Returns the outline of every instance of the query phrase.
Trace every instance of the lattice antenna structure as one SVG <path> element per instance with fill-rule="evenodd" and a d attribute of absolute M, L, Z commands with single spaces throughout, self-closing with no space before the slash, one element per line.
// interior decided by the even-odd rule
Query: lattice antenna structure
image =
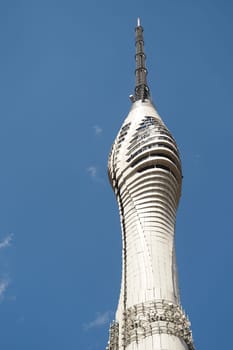
<path fill-rule="evenodd" d="M 140 18 L 138 18 L 137 23 L 137 25 L 135 31 L 136 36 L 135 40 L 136 52 L 135 56 L 136 62 L 136 67 L 135 74 L 136 80 L 135 89 L 135 93 L 134 97 L 135 101 L 140 100 L 144 101 L 146 99 L 150 99 L 150 91 L 147 82 L 147 71 L 145 63 L 146 59 L 146 56 L 144 51 L 144 47 L 143 28 L 141 25 Z"/>

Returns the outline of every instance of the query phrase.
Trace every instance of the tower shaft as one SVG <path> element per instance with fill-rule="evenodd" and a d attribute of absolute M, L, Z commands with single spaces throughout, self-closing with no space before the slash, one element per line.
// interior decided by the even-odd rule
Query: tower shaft
<path fill-rule="evenodd" d="M 176 212 L 180 198 L 182 178 L 181 163 L 177 146 L 173 137 L 163 122 L 150 99 L 149 89 L 146 79 L 147 72 L 145 64 L 144 43 L 142 34 L 143 30 L 139 22 L 136 28 L 136 81 L 134 101 L 130 111 L 123 124 L 114 142 L 109 158 L 108 168 L 110 181 L 117 198 L 120 214 L 122 234 L 122 276 L 120 297 L 116 314 L 116 319 L 111 326 L 108 350 L 194 350 L 189 321 L 185 315 L 180 304 L 177 276 L 174 238 L 175 230 Z"/>

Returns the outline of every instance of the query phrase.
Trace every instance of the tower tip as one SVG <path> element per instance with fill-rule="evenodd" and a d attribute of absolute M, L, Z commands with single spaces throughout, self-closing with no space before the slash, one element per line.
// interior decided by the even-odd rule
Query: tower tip
<path fill-rule="evenodd" d="M 137 27 L 135 28 L 136 38 L 136 53 L 135 57 L 136 61 L 136 68 L 135 73 L 136 79 L 135 94 L 135 98 L 132 102 L 139 100 L 145 101 L 143 100 L 147 99 L 150 99 L 150 95 L 149 88 L 147 84 L 147 78 L 146 80 L 147 72 L 146 66 L 145 64 L 146 56 L 144 52 L 143 28 L 141 25 L 140 17 L 138 17 L 137 22 Z"/>

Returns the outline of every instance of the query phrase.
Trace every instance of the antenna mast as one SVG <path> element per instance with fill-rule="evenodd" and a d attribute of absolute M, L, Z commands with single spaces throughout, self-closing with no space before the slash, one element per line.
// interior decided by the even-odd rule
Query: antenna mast
<path fill-rule="evenodd" d="M 135 41 L 136 49 L 136 56 L 135 54 L 136 63 L 135 78 L 136 76 L 135 97 L 135 101 L 140 100 L 144 101 L 146 99 L 150 99 L 150 91 L 148 86 L 146 76 L 147 78 L 147 70 L 145 64 L 146 56 L 144 52 L 143 28 L 141 25 L 140 18 L 138 18 L 137 21 L 137 26 L 135 30 L 136 36 L 136 43 Z"/>

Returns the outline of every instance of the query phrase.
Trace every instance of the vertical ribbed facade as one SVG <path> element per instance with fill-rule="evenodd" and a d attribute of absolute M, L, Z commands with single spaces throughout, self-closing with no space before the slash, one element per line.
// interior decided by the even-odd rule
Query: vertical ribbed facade
<path fill-rule="evenodd" d="M 174 236 L 175 229 L 176 213 L 181 192 L 182 175 L 180 158 L 176 142 L 158 114 L 150 99 L 149 90 L 146 79 L 145 57 L 143 43 L 142 28 L 139 23 L 136 29 L 136 81 L 135 94 L 131 109 L 122 126 L 113 144 L 108 163 L 109 178 L 117 199 L 120 214 L 122 234 L 122 277 L 120 297 L 115 319 L 110 328 L 108 350 L 194 350 L 189 321 L 184 313 L 180 304 L 177 276 Z"/>

